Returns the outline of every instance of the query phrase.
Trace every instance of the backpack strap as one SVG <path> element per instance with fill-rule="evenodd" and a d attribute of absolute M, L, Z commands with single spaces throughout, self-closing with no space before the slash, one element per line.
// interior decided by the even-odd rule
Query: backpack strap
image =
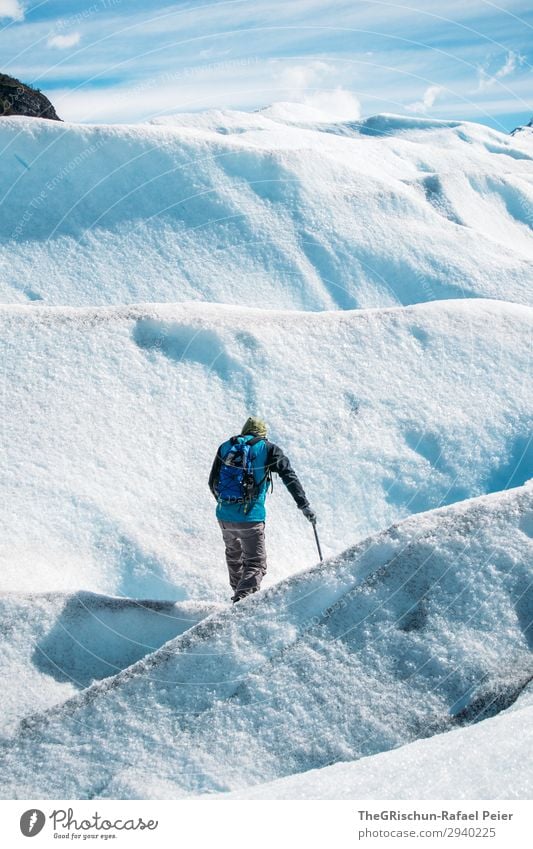
<path fill-rule="evenodd" d="M 260 490 L 261 486 L 268 480 L 267 489 L 270 485 L 270 491 L 273 492 L 273 481 L 271 471 L 268 467 L 266 472 L 262 479 L 257 483 L 257 490 Z M 256 436 L 251 440 L 249 440 L 247 444 L 251 446 L 256 444 L 262 441 L 267 441 L 265 437 Z"/>
<path fill-rule="evenodd" d="M 251 447 L 255 445 L 259 442 L 264 440 L 264 438 L 256 436 L 242 444 L 247 445 Z M 229 450 L 239 443 L 237 442 L 243 435 L 231 436 L 229 440 L 231 446 Z M 224 459 L 220 453 L 218 455 L 221 461 L 224 462 Z"/>
<path fill-rule="evenodd" d="M 256 436 L 244 443 L 250 446 L 256 445 L 259 442 L 264 440 L 264 437 Z M 239 435 L 231 437 L 229 440 L 232 445 L 236 445 L 238 441 L 243 435 L 239 433 Z M 248 434 L 244 435 L 245 437 Z"/>
<path fill-rule="evenodd" d="M 257 437 L 254 437 L 246 443 L 250 446 L 256 445 L 259 442 L 264 440 L 264 438 L 259 436 L 255 436 Z"/>

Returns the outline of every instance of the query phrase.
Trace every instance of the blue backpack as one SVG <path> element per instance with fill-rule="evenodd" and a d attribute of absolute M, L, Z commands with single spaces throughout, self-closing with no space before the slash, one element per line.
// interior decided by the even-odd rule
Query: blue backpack
<path fill-rule="evenodd" d="M 258 442 L 262 441 L 262 437 L 255 437 L 245 442 L 239 442 L 237 437 L 231 437 L 231 446 L 225 457 L 220 457 L 221 465 L 218 479 L 215 490 L 219 503 L 230 504 L 245 504 L 244 510 L 246 514 L 254 499 L 258 496 L 261 485 L 269 474 L 261 482 L 257 483 L 254 476 L 253 463 L 254 455 L 252 449 Z"/>

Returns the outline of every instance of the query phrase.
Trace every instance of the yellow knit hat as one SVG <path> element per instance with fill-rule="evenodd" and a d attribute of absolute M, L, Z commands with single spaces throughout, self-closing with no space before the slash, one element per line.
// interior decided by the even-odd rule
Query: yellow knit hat
<path fill-rule="evenodd" d="M 267 436 L 267 425 L 260 417 L 250 416 L 245 423 L 242 429 L 241 435 L 246 435 L 250 434 L 264 438 Z"/>

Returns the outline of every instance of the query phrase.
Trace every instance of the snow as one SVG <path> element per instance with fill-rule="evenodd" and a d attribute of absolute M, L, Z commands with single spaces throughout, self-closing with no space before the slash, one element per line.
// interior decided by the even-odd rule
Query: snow
<path fill-rule="evenodd" d="M 531 232 L 533 138 L 525 132 L 510 137 L 474 123 L 381 115 L 361 121 L 326 123 L 310 107 L 282 104 L 257 113 L 221 111 L 177 116 L 158 124 L 139 126 L 83 126 L 16 117 L 3 119 L 0 128 L 0 180 L 3 215 L 0 224 L 0 301 L 78 306 L 195 300 L 275 308 L 317 310 L 380 307 L 452 298 L 485 297 L 531 304 L 530 270 L 533 251 Z"/>
<path fill-rule="evenodd" d="M 81 589 L 133 598 L 228 600 L 228 589 L 221 540 L 207 478 L 217 445 L 241 427 L 250 411 L 262 412 L 271 426 L 271 438 L 286 450 L 319 517 L 319 532 L 325 553 L 331 555 L 409 514 L 524 482 L 533 476 L 531 362 L 533 310 L 523 306 L 478 300 L 456 301 L 385 310 L 315 313 L 267 311 L 207 304 L 149 305 L 110 308 L 6 307 L 0 308 L 0 346 L 4 363 L 2 425 L 6 438 L 0 489 L 5 508 L 0 553 L 3 589 L 28 592 L 75 592 Z M 270 562 L 267 582 L 274 582 L 317 561 L 312 531 L 279 481 L 269 499 L 268 547 Z"/>
<path fill-rule="evenodd" d="M 476 799 L 532 799 L 533 779 L 525 753 L 533 751 L 533 705 L 519 710 L 505 711 L 497 716 L 475 725 L 441 734 L 351 763 L 338 764 L 232 793 L 221 794 L 214 798 L 227 799 Z M 172 785 L 162 783 L 159 787 L 156 778 L 149 781 L 151 798 L 172 798 Z"/>
<path fill-rule="evenodd" d="M 0 660 L 0 673 L 3 685 L 0 695 L 0 735 L 6 735 L 15 732 L 19 721 L 27 715 L 44 710 L 67 699 L 96 680 L 112 675 L 152 652 L 170 639 L 180 634 L 217 609 L 217 604 L 186 602 L 179 603 L 107 597 L 87 592 L 70 594 L 49 592 L 42 594 L 5 593 L 0 596 L 0 630 L 4 639 Z"/>
<path fill-rule="evenodd" d="M 213 615 L 115 677 L 94 684 L 74 698 L 40 716 L 30 717 L 7 748 L 2 770 L 6 794 L 30 798 L 115 798 L 148 792 L 142 777 L 156 770 L 158 778 L 175 786 L 175 795 L 232 790 L 348 760 L 357 760 L 487 717 L 509 706 L 531 679 L 533 512 L 533 488 L 531 484 L 414 516 L 313 569 L 294 576 L 234 607 Z M 51 746 L 55 749 L 53 770 L 46 757 Z"/>
<path fill-rule="evenodd" d="M 0 120 L 0 324 L 2 452 L 0 570 L 2 792 L 9 798 L 531 798 L 531 774 L 524 755 L 531 746 L 533 487 L 532 296 L 533 133 L 506 135 L 474 123 L 388 115 L 336 121 L 315 105 L 280 103 L 254 113 L 221 110 L 172 116 L 143 126 L 82 126 L 15 117 Z M 317 566 L 313 534 L 281 484 L 269 499 L 265 591 L 230 608 L 222 545 L 206 480 L 216 447 L 252 413 L 265 416 L 272 437 L 290 456 L 316 512 L 326 562 Z"/>

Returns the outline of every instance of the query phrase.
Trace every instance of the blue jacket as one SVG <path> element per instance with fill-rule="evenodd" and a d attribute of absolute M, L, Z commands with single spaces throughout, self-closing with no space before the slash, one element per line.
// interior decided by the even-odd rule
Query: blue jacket
<path fill-rule="evenodd" d="M 231 522 L 259 522 L 264 521 L 266 516 L 265 501 L 272 473 L 278 474 L 289 491 L 300 509 L 309 505 L 302 486 L 288 459 L 280 448 L 266 439 L 262 439 L 252 447 L 252 463 L 254 478 L 259 487 L 259 491 L 257 496 L 245 512 L 243 504 L 230 504 L 218 502 L 217 485 L 221 464 L 231 447 L 231 439 L 221 445 L 214 460 L 209 478 L 209 487 L 217 502 L 216 515 L 219 520 Z M 237 440 L 247 442 L 254 438 L 252 435 L 240 436 Z"/>

